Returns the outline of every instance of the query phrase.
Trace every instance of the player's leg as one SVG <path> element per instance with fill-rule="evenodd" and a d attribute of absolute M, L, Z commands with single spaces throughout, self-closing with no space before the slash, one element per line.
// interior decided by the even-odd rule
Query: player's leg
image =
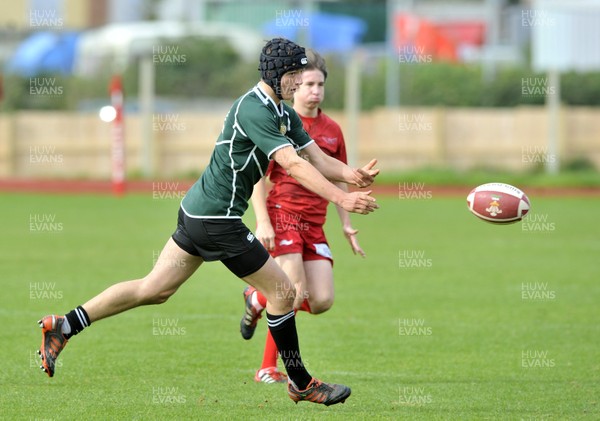
<path fill-rule="evenodd" d="M 274 258 L 275 260 L 289 278 L 295 291 L 294 308 L 299 308 L 306 296 L 306 274 L 304 268 L 302 253 L 298 252 L 299 253 L 289 253 L 280 255 Z M 290 291 L 282 291 L 282 293 L 290 293 Z"/>
<path fill-rule="evenodd" d="M 278 351 L 276 344 L 269 330 L 266 335 L 265 344 L 261 366 L 255 376 L 255 380 L 267 383 L 280 383 L 287 382 L 286 376 L 277 369 Z M 275 257 L 275 261 L 285 272 L 295 286 L 304 284 L 304 273 L 301 253 L 291 253 Z M 279 288 L 275 293 L 281 295 L 293 295 L 294 291 Z M 304 292 L 296 288 L 296 296 L 303 296 Z M 259 291 L 256 291 L 257 296 L 262 297 Z"/>
<path fill-rule="evenodd" d="M 188 253 L 183 250 L 170 238 L 163 249 L 152 271 L 143 278 L 135 280 L 122 282 L 111 286 L 87 302 L 63 316 L 52 315 L 46 316 L 39 321 L 42 332 L 42 343 L 39 353 L 42 359 L 42 368 L 51 378 L 54 373 L 55 362 L 70 337 L 78 333 L 95 321 L 108 317 L 141 305 L 164 303 L 194 272 L 203 262 L 202 258 Z"/>
<path fill-rule="evenodd" d="M 332 306 L 334 299 L 334 289 L 332 263 L 330 259 L 318 255 L 314 253 L 308 253 L 307 257 L 315 260 L 304 260 L 301 253 L 293 253 L 277 256 L 275 260 L 288 276 L 294 285 L 302 287 L 296 289 L 296 293 L 305 301 L 298 305 L 299 300 L 295 300 L 294 307 L 306 310 L 312 314 L 318 314 L 326 311 Z M 278 350 L 272 336 L 267 332 L 262 364 L 255 376 L 255 380 L 270 383 L 278 382 L 282 380 L 277 369 Z"/>
<path fill-rule="evenodd" d="M 108 288 L 98 295 L 87 302 L 82 307 L 86 310 L 91 322 L 97 321 L 141 305 L 158 304 L 164 303 L 198 268 L 203 262 L 201 257 L 192 255 L 181 249 L 170 237 L 151 272 L 143 278 L 119 283 Z"/>
<path fill-rule="evenodd" d="M 295 292 L 291 282 L 279 265 L 269 256 L 265 264 L 257 271 L 242 278 L 246 282 L 261 292 L 267 298 L 266 311 L 269 330 L 283 361 L 290 379 L 300 385 L 302 389 L 306 388 L 312 379 L 304 367 L 300 354 L 295 322 L 293 307 Z"/>
<path fill-rule="evenodd" d="M 306 283 L 305 290 L 311 314 L 320 314 L 330 309 L 334 301 L 334 284 L 332 262 L 328 259 L 321 259 L 317 260 L 306 260 L 303 265 L 306 276 Z"/>
<path fill-rule="evenodd" d="M 267 299 L 262 292 L 250 286 L 244 290 L 244 315 L 240 322 L 240 331 L 243 338 L 247 340 L 251 339 L 253 335 L 262 312 L 266 307 Z M 302 271 L 302 259 L 301 255 L 304 247 L 301 233 L 295 230 L 284 230 L 275 224 L 275 247 L 270 253 L 278 260 L 280 255 L 294 255 L 297 264 L 296 269 L 289 274 L 293 281 L 297 278 L 295 274 L 298 270 Z M 294 292 L 282 290 L 283 286 L 279 285 L 278 294 L 289 294 Z"/>
<path fill-rule="evenodd" d="M 288 381 L 287 375 L 278 369 L 277 364 L 279 353 L 277 346 L 269 329 L 267 329 L 262 362 L 260 367 L 255 374 L 254 378 L 256 382 L 271 383 L 287 383 Z"/>
<path fill-rule="evenodd" d="M 333 305 L 334 297 L 333 270 L 333 257 L 322 226 L 313 225 L 309 230 L 303 232 L 303 268 L 306 278 L 305 293 L 306 291 L 306 299 L 303 306 L 307 308 L 311 314 L 318 314 L 326 311 Z"/>
<path fill-rule="evenodd" d="M 273 258 L 269 256 L 265 263 L 260 269 L 253 273 L 242 278 L 247 283 L 261 292 L 267 300 L 266 310 L 271 314 L 280 315 L 289 313 L 293 308 L 293 303 L 295 295 L 294 288 L 286 274 L 276 262 Z M 286 291 L 286 294 L 281 294 L 282 289 Z"/>
<path fill-rule="evenodd" d="M 295 322 L 295 313 L 293 309 L 294 294 L 284 295 L 277 295 L 278 288 L 293 291 L 291 282 L 285 273 L 270 255 L 265 264 L 257 271 L 242 278 L 249 284 L 262 291 L 267 298 L 267 320 L 270 331 L 278 347 L 280 356 L 283 362 L 290 380 L 288 386 L 288 393 L 291 399 L 297 402 L 303 400 L 330 405 L 344 401 L 351 393 L 350 389 L 344 385 L 328 384 L 310 376 L 304 366 L 300 353 L 298 338 Z"/>
<path fill-rule="evenodd" d="M 305 299 L 301 305 L 295 304 L 293 307 L 303 309 L 315 315 L 326 311 L 332 306 L 334 299 L 334 290 L 332 264 L 329 259 L 303 261 L 300 253 L 294 253 L 275 257 L 275 260 L 289 277 L 294 285 L 302 285 L 302 289 L 296 289 L 296 293 Z M 284 375 L 277 368 L 278 349 L 269 331 L 267 331 L 262 363 L 255 376 L 255 380 L 267 383 L 286 382 Z"/>

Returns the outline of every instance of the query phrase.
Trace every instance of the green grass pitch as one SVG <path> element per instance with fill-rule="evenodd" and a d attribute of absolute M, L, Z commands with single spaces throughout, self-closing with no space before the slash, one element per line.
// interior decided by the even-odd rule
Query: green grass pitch
<path fill-rule="evenodd" d="M 469 214 L 464 199 L 427 195 L 421 199 L 379 198 L 381 209 L 372 215 L 351 217 L 368 258 L 353 256 L 342 234 L 334 211 L 326 227 L 335 257 L 336 300 L 332 310 L 317 317 L 300 313 L 297 319 L 303 357 L 310 372 L 326 381 L 346 383 L 353 388 L 348 402 L 327 408 L 304 402 L 294 406 L 282 385 L 255 384 L 252 377 L 261 360 L 266 326 L 263 319 L 252 341 L 242 341 L 238 329 L 242 308 L 242 283 L 218 263 L 205 264 L 166 304 L 140 308 L 97 323 L 70 341 L 59 361 L 56 376 L 50 379 L 40 371 L 36 354 L 41 335 L 36 321 L 48 312 L 65 313 L 115 282 L 144 276 L 175 226 L 178 200 L 154 198 L 150 192 L 118 199 L 104 196 L 3 194 L 0 215 L 3 237 L 0 248 L 2 281 L 1 306 L 3 332 L 0 419 L 115 419 L 372 420 L 376 419 L 425 420 L 571 420 L 600 419 L 600 282 L 600 230 L 597 219 L 600 198 L 531 197 L 533 212 L 523 223 L 494 227 Z M 245 221 L 254 227 L 250 214 Z"/>

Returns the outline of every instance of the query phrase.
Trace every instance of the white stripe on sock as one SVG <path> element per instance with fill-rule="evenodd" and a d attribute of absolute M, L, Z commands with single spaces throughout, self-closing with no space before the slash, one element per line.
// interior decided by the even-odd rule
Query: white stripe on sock
<path fill-rule="evenodd" d="M 273 321 L 268 318 L 267 317 L 267 322 L 269 327 L 276 327 L 280 325 L 289 319 L 295 316 L 295 312 L 293 310 L 288 313 L 289 314 L 284 315 L 276 320 Z"/>
<path fill-rule="evenodd" d="M 79 309 L 75 309 L 75 312 L 80 322 L 83 327 L 87 327 L 88 325 L 86 322 L 85 316 L 81 312 Z"/>

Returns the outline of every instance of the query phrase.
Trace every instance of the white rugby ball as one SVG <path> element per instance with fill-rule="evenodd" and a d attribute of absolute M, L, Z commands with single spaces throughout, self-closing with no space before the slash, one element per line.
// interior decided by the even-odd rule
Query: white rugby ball
<path fill-rule="evenodd" d="M 530 209 L 530 203 L 529 199 L 525 193 L 519 189 L 511 185 L 498 182 L 481 185 L 473 189 L 467 197 L 467 204 L 470 212 L 479 218 L 487 222 L 498 224 L 507 224 L 519 221 L 526 216 Z"/>

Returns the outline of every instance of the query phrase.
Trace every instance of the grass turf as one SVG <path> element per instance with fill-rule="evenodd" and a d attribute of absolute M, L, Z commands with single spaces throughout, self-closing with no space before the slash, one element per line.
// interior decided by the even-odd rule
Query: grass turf
<path fill-rule="evenodd" d="M 334 211 L 326 227 L 335 257 L 336 303 L 330 311 L 317 317 L 300 313 L 297 320 L 303 354 L 308 370 L 324 380 L 349 384 L 354 392 L 345 404 L 327 408 L 307 403 L 293 404 L 282 385 L 255 384 L 252 377 L 261 360 L 266 326 L 262 320 L 253 341 L 243 341 L 238 332 L 243 284 L 218 263 L 206 264 L 164 305 L 139 308 L 100 322 L 71 340 L 60 359 L 54 379 L 40 372 L 36 354 L 41 335 L 35 320 L 50 312 L 65 313 L 115 282 L 144 276 L 174 227 L 178 200 L 153 199 L 151 195 L 131 195 L 121 199 L 94 196 L 3 194 L 2 220 L 5 240 L 0 244 L 3 284 L 0 309 L 5 333 L 0 401 L 2 419 L 385 419 L 508 419 L 598 419 L 600 389 L 599 328 L 598 319 L 600 234 L 596 219 L 600 204 L 597 198 L 531 198 L 533 211 L 528 222 L 499 227 L 479 221 L 467 211 L 463 198 L 432 198 L 416 200 L 380 197 L 381 209 L 373 215 L 352 217 L 367 258 L 354 257 L 341 234 Z M 245 222 L 254 226 L 250 214 Z"/>

